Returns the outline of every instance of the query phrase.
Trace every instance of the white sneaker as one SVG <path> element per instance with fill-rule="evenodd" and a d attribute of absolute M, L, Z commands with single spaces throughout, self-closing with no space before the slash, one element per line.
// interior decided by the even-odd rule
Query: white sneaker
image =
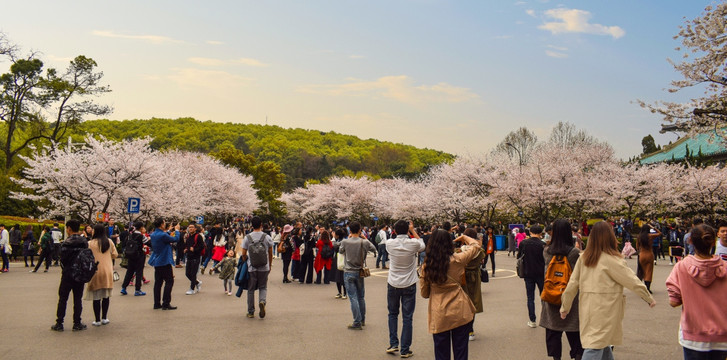
<path fill-rule="evenodd" d="M 188 295 L 192 295 L 196 293 L 196 291 L 191 289 L 185 292 L 187 293 L 184 294 Z"/>
<path fill-rule="evenodd" d="M 537 324 L 536 323 L 532 321 L 528 321 L 527 325 L 532 328 L 536 328 L 537 326 Z"/>
<path fill-rule="evenodd" d="M 673 262 L 670 262 L 669 265 L 672 266 L 674 265 Z"/>
<path fill-rule="evenodd" d="M 107 319 L 102 319 L 101 323 L 102 325 L 106 325 L 110 323 L 111 322 Z"/>
<path fill-rule="evenodd" d="M 94 326 L 101 326 L 101 322 L 99 322 L 93 321 L 92 324 Z"/>
<path fill-rule="evenodd" d="M 469 341 L 473 341 L 475 340 L 475 336 L 474 332 L 470 332 L 469 335 Z"/>
<path fill-rule="evenodd" d="M 232 292 L 228 292 L 227 295 L 230 296 L 232 295 Z"/>
<path fill-rule="evenodd" d="M 200 281 L 198 281 L 198 284 L 196 286 L 195 293 L 200 292 L 201 290 L 201 286 L 202 282 Z"/>

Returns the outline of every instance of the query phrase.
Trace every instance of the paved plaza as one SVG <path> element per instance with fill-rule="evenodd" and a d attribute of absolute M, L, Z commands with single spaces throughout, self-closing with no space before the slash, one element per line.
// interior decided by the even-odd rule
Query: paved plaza
<path fill-rule="evenodd" d="M 55 319 L 60 268 L 52 266 L 49 273 L 28 273 L 22 262 L 12 262 L 9 273 L 0 274 L 0 300 L 2 311 L 0 330 L 0 359 L 351 359 L 398 359 L 384 352 L 388 344 L 386 297 L 386 271 L 372 268 L 372 278 L 366 279 L 367 325 L 363 331 L 352 331 L 345 327 L 353 321 L 348 300 L 335 300 L 336 284 L 318 285 L 282 284 L 281 260 L 275 259 L 270 279 L 266 319 L 246 319 L 246 291 L 241 299 L 223 294 L 222 283 L 216 276 L 202 275 L 202 292 L 191 297 L 184 294 L 189 284 L 182 269 L 176 269 L 172 304 L 180 307 L 174 311 L 152 310 L 152 282 L 142 288 L 148 293 L 145 297 L 119 296 L 120 282 L 116 282 L 109 313 L 110 325 L 92 327 L 93 311 L 90 302 L 84 301 L 83 322 L 89 326 L 87 331 L 72 332 L 72 306 L 70 300 L 66 319 L 66 332 L 56 333 L 49 330 Z M 476 340 L 470 342 L 470 359 L 547 359 L 543 328 L 532 329 L 526 326 L 527 314 L 524 284 L 514 273 L 514 259 L 499 251 L 496 258 L 499 269 L 495 278 L 482 286 L 485 312 L 477 315 L 475 323 Z M 624 345 L 615 348 L 616 359 L 681 359 L 681 349 L 677 341 L 680 310 L 669 307 L 664 281 L 672 267 L 662 260 L 655 268 L 653 290 L 658 305 L 652 310 L 638 297 L 627 291 L 627 306 L 624 324 Z M 433 341 L 427 330 L 427 300 L 418 297 L 414 317 L 414 333 L 412 349 L 417 359 L 433 359 Z M 153 279 L 153 269 L 147 266 L 145 272 L 148 279 Z M 564 336 L 564 355 L 570 349 Z M 628 263 L 635 270 L 635 258 Z M 123 278 L 125 269 L 117 268 Z"/>

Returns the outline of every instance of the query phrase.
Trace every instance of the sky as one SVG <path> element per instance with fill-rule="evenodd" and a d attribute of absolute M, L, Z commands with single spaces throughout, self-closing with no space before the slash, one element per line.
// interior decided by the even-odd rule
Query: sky
<path fill-rule="evenodd" d="M 476 155 L 488 152 L 510 132 L 524 125 L 546 140 L 554 124 L 564 120 L 611 144 L 619 157 L 624 159 L 641 153 L 641 138 L 651 133 L 661 145 L 677 138 L 673 134 L 659 135 L 661 119 L 636 105 L 637 98 L 649 102 L 661 100 L 682 101 L 701 93 L 697 89 L 672 95 L 665 91 L 671 81 L 680 78 L 666 59 L 681 59 L 674 37 L 685 20 L 700 16 L 710 1 L 695 0 L 523 1 L 368 0 L 176 1 L 127 0 L 118 2 L 37 0 L 0 3 L 0 30 L 25 51 L 38 51 L 46 66 L 64 69 L 72 58 L 80 54 L 95 59 L 112 91 L 96 100 L 115 108 L 109 119 L 134 119 L 191 117 L 205 121 L 265 124 L 336 132 L 436 149 L 460 155 Z M 1 63 L 0 72 L 6 72 L 8 63 Z"/>

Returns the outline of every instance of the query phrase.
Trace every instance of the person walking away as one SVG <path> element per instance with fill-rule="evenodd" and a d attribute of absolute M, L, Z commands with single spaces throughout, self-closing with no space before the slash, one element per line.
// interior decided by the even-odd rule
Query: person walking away
<path fill-rule="evenodd" d="M 277 250 L 280 243 L 281 235 L 281 228 L 276 226 L 272 238 L 274 246 L 273 249 L 273 254 L 275 258 L 280 257 L 280 252 L 279 254 Z"/>
<path fill-rule="evenodd" d="M 206 247 L 201 225 L 190 224 L 187 229 L 187 241 L 185 245 L 186 263 L 185 275 L 190 281 L 190 289 L 184 294 L 191 295 L 198 293 L 201 289 L 202 282 L 197 279 L 197 270 L 200 265 L 201 259 L 204 255 Z"/>
<path fill-rule="evenodd" d="M 32 226 L 28 225 L 25 233 L 22 237 L 22 244 L 25 267 L 33 267 L 35 266 L 34 262 L 34 258 L 36 251 L 35 247 L 36 239 L 34 235 Z M 29 266 L 27 262 L 29 256 L 32 263 Z"/>
<path fill-rule="evenodd" d="M 146 257 L 143 247 L 147 239 L 143 234 L 145 227 L 143 222 L 138 221 L 133 224 L 132 233 L 126 241 L 124 249 L 124 255 L 127 260 L 127 268 L 125 276 L 122 282 L 122 288 L 120 292 L 123 295 L 127 295 L 127 287 L 130 283 L 133 276 L 135 279 L 135 296 L 143 296 L 147 294 L 141 290 L 143 278 L 143 273 Z"/>
<path fill-rule="evenodd" d="M 384 225 L 377 233 L 375 237 L 375 241 L 378 249 L 378 255 L 376 261 L 376 268 L 379 268 L 380 263 L 382 269 L 387 269 L 386 263 L 388 260 L 388 255 L 385 244 L 388 239 L 388 235 L 387 232 L 388 226 Z"/>
<path fill-rule="evenodd" d="M 0 224 L 0 252 L 2 256 L 2 267 L 0 270 L 0 272 L 8 272 L 9 268 L 9 256 L 12 252 L 12 247 L 9 242 L 9 233 L 4 224 Z"/>
<path fill-rule="evenodd" d="M 255 306 L 255 291 L 259 290 L 259 317 L 263 319 L 266 315 L 267 295 L 267 284 L 273 257 L 272 248 L 273 244 L 270 236 L 262 232 L 262 220 L 256 216 L 251 219 L 253 231 L 244 238 L 242 248 L 242 254 L 243 261 L 247 261 L 249 275 L 248 290 L 248 307 L 247 318 L 254 318 Z"/>
<path fill-rule="evenodd" d="M 13 250 L 12 253 L 12 260 L 17 262 L 17 255 L 20 251 L 21 247 L 21 242 L 23 235 L 20 229 L 20 224 L 15 224 L 9 232 L 9 242 Z"/>
<path fill-rule="evenodd" d="M 603 221 L 598 221 L 592 228 L 586 249 L 578 260 L 565 290 L 561 298 L 562 302 L 560 310 L 561 319 L 566 319 L 577 295 L 579 300 L 579 326 L 581 343 L 584 350 L 582 360 L 613 359 L 611 345 L 621 345 L 623 340 L 622 324 L 625 310 L 625 302 L 623 292 L 624 287 L 634 292 L 653 308 L 657 304 L 644 284 L 636 277 L 618 251 L 618 242 L 611 226 Z"/>
<path fill-rule="evenodd" d="M 344 266 L 339 266 L 339 257 L 344 257 L 343 264 L 345 264 L 345 257 L 343 254 L 339 254 L 339 250 L 341 242 L 346 238 L 346 233 L 343 229 L 339 228 L 334 231 L 336 241 L 335 241 L 334 245 L 334 257 L 335 261 L 332 262 L 332 268 L 333 276 L 335 280 L 337 289 L 337 295 L 334 297 L 337 299 L 347 299 L 347 293 L 344 281 Z"/>
<path fill-rule="evenodd" d="M 492 277 L 495 277 L 496 266 L 495 263 L 495 253 L 496 255 L 495 243 L 494 228 L 488 225 L 486 228 L 486 232 L 483 237 L 483 245 L 486 243 L 485 249 L 486 255 L 483 260 L 483 267 L 485 270 L 488 261 L 488 257 L 490 258 L 492 266 Z"/>
<path fill-rule="evenodd" d="M 485 251 L 482 247 L 482 240 L 477 238 L 477 232 L 472 228 L 468 228 L 464 230 L 463 234 L 476 240 L 480 246 L 478 253 L 470 262 L 465 265 L 465 285 L 464 289 L 475 307 L 475 314 L 483 312 L 483 306 L 481 286 L 482 281 L 480 271 L 481 264 L 483 263 L 483 259 L 486 259 Z M 475 340 L 475 335 L 473 326 L 475 319 L 474 315 L 472 320 L 469 324 L 469 341 Z M 455 253 L 467 250 L 468 245 L 461 245 L 459 248 L 455 247 Z"/>
<path fill-rule="evenodd" d="M 59 258 L 62 268 L 61 280 L 59 286 L 59 299 L 57 307 L 56 322 L 50 330 L 62 332 L 64 329 L 64 321 L 68 299 L 71 292 L 73 292 L 73 331 L 86 330 L 86 325 L 81 322 L 82 308 L 82 300 L 84 283 L 76 281 L 71 277 L 71 271 L 74 260 L 82 250 L 88 248 L 88 243 L 86 239 L 80 235 L 80 221 L 71 218 L 66 224 L 66 230 L 68 237 L 63 243 L 59 252 Z"/>
<path fill-rule="evenodd" d="M 331 277 L 331 271 L 334 255 L 333 245 L 328 231 L 322 229 L 319 239 L 316 244 L 317 252 L 314 263 L 314 268 L 316 272 L 316 277 L 315 284 L 321 284 L 321 272 L 324 272 L 324 284 L 329 284 Z"/>
<path fill-rule="evenodd" d="M 652 246 L 653 240 L 662 234 L 657 229 L 655 233 L 651 233 L 652 228 L 649 224 L 644 224 L 639 235 L 637 243 L 637 250 L 639 250 L 638 261 L 640 271 L 637 271 L 638 278 L 643 280 L 648 291 L 651 293 L 650 286 L 652 282 L 653 274 L 653 270 L 655 262 L 655 257 Z"/>
<path fill-rule="evenodd" d="M 232 292 L 237 262 L 236 255 L 234 250 L 228 250 L 225 258 L 214 267 L 214 271 L 219 271 L 219 278 L 223 280 L 224 290 L 227 295 L 231 297 Z"/>
<path fill-rule="evenodd" d="M 536 328 L 535 297 L 535 288 L 537 285 L 539 298 L 541 294 L 544 282 L 544 274 L 545 264 L 543 254 L 544 248 L 544 244 L 541 239 L 543 230 L 542 226 L 536 224 L 531 226 L 530 231 L 531 237 L 521 242 L 518 247 L 517 259 L 523 258 L 524 268 L 524 279 L 526 290 L 529 319 L 527 325 L 532 328 Z"/>
<path fill-rule="evenodd" d="M 389 346 L 386 350 L 387 354 L 399 351 L 402 358 L 407 358 L 413 356 L 411 348 L 413 329 L 413 315 L 416 303 L 417 263 L 418 254 L 425 250 L 425 246 L 414 228 L 413 223 L 403 220 L 399 220 L 393 225 L 397 236 L 386 241 L 385 246 L 390 262 L 390 266 L 387 278 L 387 296 L 389 339 Z M 401 343 L 398 336 L 398 319 L 401 308 L 402 320 Z"/>
<path fill-rule="evenodd" d="M 176 310 L 177 307 L 171 305 L 171 294 L 174 282 L 173 267 L 174 263 L 171 244 L 179 241 L 180 234 L 178 223 L 170 234 L 166 232 L 167 224 L 163 218 L 157 218 L 154 222 L 154 230 L 151 236 L 151 243 L 152 253 L 147 264 L 154 267 L 155 271 L 154 298 L 154 309 L 171 310 Z M 162 286 L 164 290 L 162 299 Z"/>
<path fill-rule="evenodd" d="M 682 306 L 678 339 L 683 351 L 685 360 L 700 359 L 723 359 L 727 358 L 727 304 L 727 262 L 723 261 L 718 255 L 711 255 L 710 250 L 715 245 L 715 230 L 707 225 L 701 224 L 693 229 L 691 237 L 695 250 L 695 256 L 688 256 L 676 264 L 666 282 L 670 305 L 674 307 Z M 719 229 L 727 229 L 727 224 L 719 224 Z"/>
<path fill-rule="evenodd" d="M 565 319 L 561 319 L 560 315 L 561 297 L 557 296 L 557 301 L 553 303 L 546 301 L 542 302 L 540 321 L 539 325 L 545 329 L 545 336 L 547 355 L 556 360 L 560 360 L 562 355 L 562 335 L 565 331 L 570 347 L 569 358 L 580 360 L 584 354 L 580 339 L 579 324 L 578 299 L 575 298 L 570 311 Z M 558 218 L 553 225 L 553 233 L 549 245 L 545 247 L 543 254 L 545 263 L 547 267 L 545 273 L 549 274 L 552 259 L 563 261 L 564 257 L 572 271 L 575 267 L 580 255 L 580 250 L 575 247 L 574 239 L 571 232 L 571 226 L 568 220 Z"/>
<path fill-rule="evenodd" d="M 45 268 L 44 272 L 48 272 L 49 267 L 52 259 L 51 260 L 53 249 L 53 241 L 51 232 L 50 227 L 44 225 L 43 231 L 40 242 L 40 252 L 38 261 L 36 267 L 30 272 L 36 272 L 44 261 L 45 263 Z"/>
<path fill-rule="evenodd" d="M 517 228 L 515 228 L 511 230 L 513 231 L 508 232 L 508 258 L 512 252 L 513 255 L 516 255 L 517 247 L 517 243 L 515 239 L 515 235 L 517 234 Z"/>
<path fill-rule="evenodd" d="M 84 300 L 92 301 L 95 320 L 91 325 L 98 326 L 109 324 L 108 315 L 111 293 L 113 290 L 113 265 L 112 260 L 116 258 L 118 254 L 113 240 L 109 239 L 103 225 L 98 224 L 94 226 L 94 232 L 93 239 L 88 242 L 88 246 L 91 250 L 97 263 L 97 271 L 91 279 L 87 286 Z"/>
<path fill-rule="evenodd" d="M 454 244 L 448 231 L 439 229 L 433 232 L 426 247 L 426 255 L 419 279 L 421 296 L 429 299 L 428 310 L 428 328 L 433 337 L 435 360 L 448 360 L 453 352 L 455 360 L 468 359 L 468 342 L 469 323 L 473 320 L 475 311 L 474 305 L 463 289 L 460 282 L 465 273 L 465 266 L 480 253 L 480 245 L 476 240 L 465 235 L 456 238 L 454 242 L 462 243 L 467 246 L 463 252 L 454 253 Z"/>
<path fill-rule="evenodd" d="M 63 234 L 59 227 L 59 223 L 54 223 L 53 227 L 51 230 L 51 232 L 54 244 L 53 250 L 54 266 L 59 266 L 60 251 L 61 241 L 63 237 Z"/>
<path fill-rule="evenodd" d="M 293 231 L 293 225 L 286 224 L 283 229 L 279 246 L 278 251 L 283 261 L 283 266 L 282 268 L 284 277 L 283 278 L 283 283 L 289 283 L 291 282 L 288 276 L 289 272 L 290 265 L 293 253 L 293 247 L 291 237 L 291 231 Z"/>
<path fill-rule="evenodd" d="M 352 330 L 362 330 L 365 325 L 366 308 L 365 297 L 364 277 L 361 277 L 361 271 L 365 265 L 366 253 L 370 251 L 376 254 L 377 250 L 371 242 L 361 237 L 361 226 L 359 222 L 355 221 L 348 224 L 350 236 L 342 241 L 338 249 L 340 253 L 345 256 L 344 281 L 349 298 L 354 322 L 347 327 Z"/>

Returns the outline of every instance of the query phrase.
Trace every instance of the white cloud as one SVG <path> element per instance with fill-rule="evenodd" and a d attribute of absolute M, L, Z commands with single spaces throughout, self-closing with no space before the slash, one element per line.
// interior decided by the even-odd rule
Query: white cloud
<path fill-rule="evenodd" d="M 216 89 L 223 88 L 234 88 L 249 85 L 253 79 L 243 77 L 238 75 L 223 71 L 215 70 L 207 70 L 191 68 L 172 68 L 172 74 L 166 77 L 175 82 L 181 87 L 204 88 Z"/>
<path fill-rule="evenodd" d="M 238 63 L 249 66 L 260 67 L 266 67 L 270 65 L 268 64 L 263 63 L 260 61 L 255 59 L 249 58 L 241 58 L 234 61 Z"/>
<path fill-rule="evenodd" d="M 604 35 L 611 36 L 616 39 L 625 35 L 625 31 L 620 26 L 607 26 L 599 24 L 594 24 L 587 22 L 591 17 L 591 13 L 584 10 L 559 8 L 545 11 L 545 15 L 558 21 L 544 23 L 538 28 L 549 31 L 554 34 L 563 33 L 584 33 L 598 35 Z"/>
<path fill-rule="evenodd" d="M 182 41 L 174 39 L 169 37 L 157 35 L 132 35 L 120 34 L 110 31 L 93 30 L 92 34 L 96 36 L 103 37 L 116 38 L 134 40 L 139 40 L 157 44 L 169 42 L 174 43 L 181 43 Z"/>
<path fill-rule="evenodd" d="M 352 59 L 361 59 L 365 57 L 366 56 L 360 55 L 349 55 L 349 58 Z"/>
<path fill-rule="evenodd" d="M 263 63 L 259 60 L 248 58 L 243 58 L 232 60 L 227 60 L 212 58 L 196 57 L 192 57 L 187 59 L 191 63 L 204 66 L 209 66 L 213 67 L 218 66 L 231 65 L 240 64 L 248 66 L 261 67 L 266 67 L 270 65 Z"/>
<path fill-rule="evenodd" d="M 535 10 L 531 9 L 528 9 L 524 12 L 526 12 L 526 14 L 532 17 L 536 17 L 536 15 Z"/>
<path fill-rule="evenodd" d="M 206 43 L 212 45 L 223 45 L 224 43 L 225 42 L 214 40 L 207 40 Z"/>
<path fill-rule="evenodd" d="M 548 45 L 547 47 L 555 50 L 562 51 L 567 51 L 568 49 L 569 48 L 563 47 L 552 45 Z"/>
<path fill-rule="evenodd" d="M 550 50 L 546 50 L 545 52 L 547 56 L 555 58 L 567 58 L 568 56 L 568 54 L 560 52 Z"/>
<path fill-rule="evenodd" d="M 405 75 L 382 77 L 374 81 L 368 81 L 357 79 L 347 79 L 348 83 L 340 84 L 314 85 L 303 86 L 297 89 L 298 92 L 313 94 L 322 94 L 334 96 L 345 96 L 368 97 L 376 99 L 385 98 L 407 103 L 435 102 L 458 103 L 479 99 L 478 95 L 463 87 L 458 87 L 445 83 L 440 83 L 433 85 L 414 85 L 412 79 Z"/>
<path fill-rule="evenodd" d="M 54 62 L 64 63 L 68 63 L 74 59 L 73 57 L 61 57 L 53 55 L 49 55 L 48 58 L 49 61 Z"/>

